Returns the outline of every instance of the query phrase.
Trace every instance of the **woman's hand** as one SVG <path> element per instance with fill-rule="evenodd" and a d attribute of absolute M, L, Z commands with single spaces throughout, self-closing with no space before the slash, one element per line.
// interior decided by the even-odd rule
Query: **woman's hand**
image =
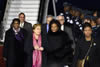
<path fill-rule="evenodd" d="M 40 47 L 39 50 L 42 51 L 45 49 L 42 47 Z"/>
<path fill-rule="evenodd" d="M 39 50 L 39 46 L 37 45 L 35 45 L 34 48 L 35 50 Z"/>
<path fill-rule="evenodd" d="M 7 60 L 4 56 L 3 60 L 4 58 L 4 61 L 8 61 Z"/>
<path fill-rule="evenodd" d="M 40 46 L 36 45 L 34 47 L 35 50 L 43 51 L 45 49 L 42 47 L 38 47 Z"/>

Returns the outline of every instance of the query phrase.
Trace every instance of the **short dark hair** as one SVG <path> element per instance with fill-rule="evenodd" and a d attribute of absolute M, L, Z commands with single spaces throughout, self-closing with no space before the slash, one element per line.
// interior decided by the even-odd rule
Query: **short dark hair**
<path fill-rule="evenodd" d="M 86 27 L 90 27 L 92 30 L 92 27 L 90 23 L 84 23 L 83 26 L 83 30 L 82 28 L 83 32 Z"/>
<path fill-rule="evenodd" d="M 54 19 L 50 22 L 49 27 L 49 32 L 52 32 L 51 29 L 52 24 L 56 24 L 58 28 L 58 31 L 61 31 L 61 25 L 59 21 Z"/>
<path fill-rule="evenodd" d="M 25 13 L 22 12 L 18 14 L 20 15 L 18 16 L 23 15 L 24 15 L 25 18 Z"/>
<path fill-rule="evenodd" d="M 19 22 L 17 23 L 20 24 L 20 20 L 18 18 L 14 18 L 12 21 L 11 26 L 11 28 L 15 21 Z"/>

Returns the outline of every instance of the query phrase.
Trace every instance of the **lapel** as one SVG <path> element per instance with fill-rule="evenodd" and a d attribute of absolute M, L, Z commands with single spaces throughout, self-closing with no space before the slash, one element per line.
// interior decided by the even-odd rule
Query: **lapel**
<path fill-rule="evenodd" d="M 64 30 L 65 32 L 67 28 L 65 27 L 67 27 L 64 22 Z"/>
<path fill-rule="evenodd" d="M 27 27 L 27 22 L 25 20 L 24 24 L 24 27 L 22 28 L 26 29 Z"/>
<path fill-rule="evenodd" d="M 22 28 L 26 28 L 26 22 L 24 22 L 24 27 Z"/>

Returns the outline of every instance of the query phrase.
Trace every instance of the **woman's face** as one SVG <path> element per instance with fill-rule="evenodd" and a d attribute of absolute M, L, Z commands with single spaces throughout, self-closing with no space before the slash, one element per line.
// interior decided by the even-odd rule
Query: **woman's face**
<path fill-rule="evenodd" d="M 89 27 L 85 27 L 83 33 L 84 31 L 85 36 L 87 37 L 91 36 L 92 32 L 92 29 Z"/>
<path fill-rule="evenodd" d="M 100 25 L 100 18 L 97 19 L 97 24 Z"/>
<path fill-rule="evenodd" d="M 98 11 L 94 12 L 93 16 L 97 17 L 97 12 Z"/>
<path fill-rule="evenodd" d="M 34 34 L 39 35 L 41 34 L 41 28 L 42 27 L 38 26 L 33 30 Z"/>
<path fill-rule="evenodd" d="M 95 21 L 91 21 L 91 26 L 93 26 L 91 27 L 96 26 L 96 22 Z"/>
<path fill-rule="evenodd" d="M 51 25 L 51 31 L 53 32 L 57 32 L 58 30 L 58 28 L 57 23 L 56 25 L 55 23 Z"/>
<path fill-rule="evenodd" d="M 18 29 L 20 27 L 18 21 L 14 21 L 13 26 L 13 28 Z"/>

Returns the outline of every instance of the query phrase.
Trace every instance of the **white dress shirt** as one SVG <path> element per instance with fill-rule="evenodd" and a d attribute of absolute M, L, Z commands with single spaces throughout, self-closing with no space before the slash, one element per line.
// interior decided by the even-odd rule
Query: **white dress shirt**
<path fill-rule="evenodd" d="M 64 25 L 61 25 L 61 30 L 64 31 Z"/>
<path fill-rule="evenodd" d="M 20 25 L 21 28 L 25 27 L 24 26 L 24 22 L 21 22 Z"/>

